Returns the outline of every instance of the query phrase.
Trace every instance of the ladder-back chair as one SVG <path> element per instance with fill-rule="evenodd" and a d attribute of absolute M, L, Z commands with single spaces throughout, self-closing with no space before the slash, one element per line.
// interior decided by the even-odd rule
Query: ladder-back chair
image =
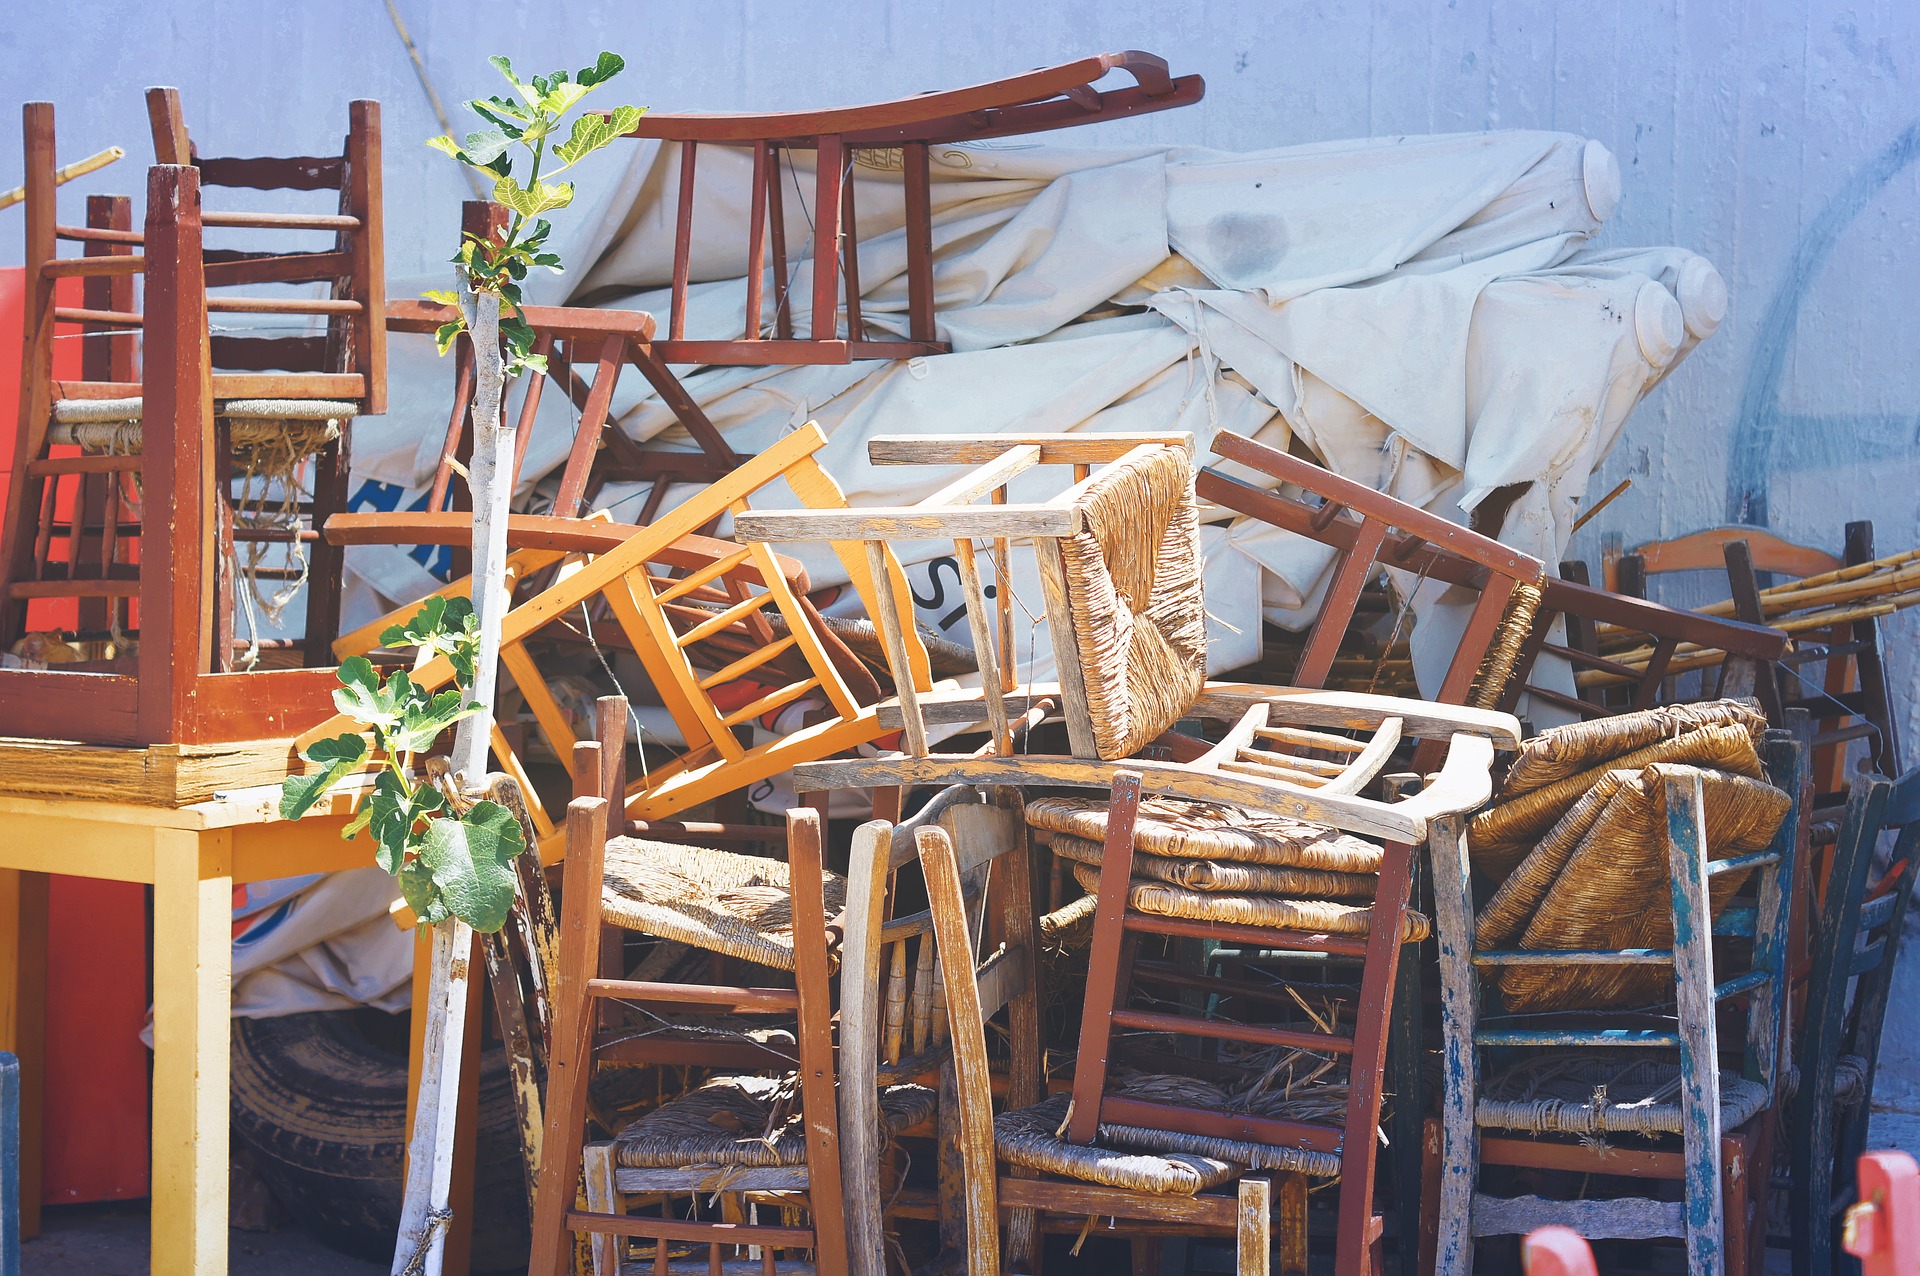
<path fill-rule="evenodd" d="M 1201 76 L 1170 77 L 1165 60 L 1146 52 L 1130 51 L 1098 55 L 980 85 L 865 106 L 755 114 L 645 114 L 629 135 L 678 145 L 678 181 L 668 334 L 654 349 L 661 363 L 707 365 L 826 364 L 862 359 L 904 359 L 947 351 L 936 332 L 929 147 L 1068 127 L 1189 105 L 1205 94 Z M 751 199 L 744 259 L 746 325 L 740 336 L 689 338 L 685 330 L 697 207 L 697 158 L 701 144 L 748 148 L 752 157 Z M 908 338 L 870 339 L 862 315 L 853 165 L 864 152 L 901 171 L 904 191 Z M 812 233 L 809 331 L 797 336 L 789 293 L 800 257 L 788 257 L 785 187 L 800 184 L 785 155 L 795 149 L 815 152 L 814 193 L 807 219 Z M 1116 70 L 1132 77 L 1134 84 L 1105 90 L 1094 86 Z M 765 292 L 770 263 L 773 287 L 771 325 Z"/>
<path fill-rule="evenodd" d="M 600 548 L 591 559 L 510 609 L 503 618 L 501 660 L 534 714 L 538 729 L 556 756 L 568 756 L 577 733 L 543 680 L 529 645 L 586 608 L 605 606 L 683 734 L 688 750 L 628 783 L 625 806 L 629 819 L 658 819 L 782 772 L 798 761 L 817 759 L 874 740 L 887 731 L 873 705 L 859 703 L 842 647 L 838 664 L 821 637 L 816 614 L 804 605 L 770 547 L 749 541 L 718 557 L 675 551 L 683 539 L 727 513 L 745 519 L 752 496 L 778 480 L 815 508 L 845 507 L 842 493 L 813 457 L 826 435 L 810 422 L 645 528 L 630 529 L 591 520 L 554 520 L 552 545 Z M 742 744 L 734 729 L 805 698 L 818 700 L 820 720 L 759 745 Z M 835 546 L 857 592 L 872 605 L 877 581 L 904 592 L 904 577 L 890 552 L 864 557 Z M 694 649 L 710 638 L 744 623 L 758 644 L 719 669 L 695 661 Z M 728 707 L 715 700 L 719 689 L 734 682 L 769 678 L 789 651 L 804 665 L 799 677 L 777 677 L 746 704 Z M 915 633 L 902 637 L 906 658 L 900 667 L 910 688 L 930 686 L 926 654 Z M 417 516 L 408 534 L 423 541 L 457 534 L 458 515 Z M 452 681 L 452 664 L 443 656 L 411 672 L 415 685 L 436 690 Z M 496 727 L 493 744 L 504 771 L 521 776 L 525 769 Z M 338 716 L 301 736 L 302 745 L 352 728 Z M 333 519 L 348 535 L 360 515 Z M 727 592 L 710 600 L 700 593 L 718 582 Z M 397 524 L 383 515 L 379 529 L 384 536 Z"/>
<path fill-rule="evenodd" d="M 952 1046 L 957 1149 L 964 1179 L 964 1217 L 942 1257 L 976 1276 L 996 1276 L 1004 1270 L 1034 1271 L 1039 1242 L 1034 1216 L 1042 1210 L 1170 1224 L 1237 1237 L 1240 1276 L 1264 1276 L 1269 1270 L 1271 1191 L 1269 1179 L 1216 1156 L 1158 1150 L 1127 1139 L 1127 1151 L 1074 1148 L 1053 1134 L 1067 1110 L 1060 1098 L 1038 1102 L 1041 1066 L 1038 1033 L 1020 1027 L 1039 1018 L 1032 973 L 1037 957 L 1024 838 L 1017 826 L 995 840 L 930 826 L 916 832 L 916 845 L 926 880 Z M 1010 1069 L 1006 1111 L 995 1118 L 987 1025 L 1004 1008 L 1009 1014 Z M 1013 881 L 1008 938 L 995 947 L 981 925 L 988 873 L 1007 873 Z M 1006 1264 L 1002 1267 L 1002 1211 L 1009 1211 Z M 1238 1181 L 1232 1197 L 1211 1191 Z"/>
<path fill-rule="evenodd" d="M 195 288 L 326 283 L 326 298 L 210 295 L 197 302 L 207 313 L 285 316 L 324 323 L 320 335 L 269 337 L 212 333 L 201 347 L 212 371 L 215 431 L 208 455 L 216 540 L 212 670 L 233 666 L 236 546 L 285 545 L 308 556 L 305 567 L 247 567 L 251 579 L 303 578 L 309 595 L 306 637 L 299 645 L 308 665 L 323 665 L 338 615 L 339 559 L 308 527 L 345 504 L 347 425 L 354 416 L 385 411 L 384 275 L 378 103 L 355 101 L 342 154 L 326 157 L 190 160 L 175 90 L 150 90 L 161 162 L 195 166 L 200 184 L 277 191 L 337 190 L 336 213 L 199 213 L 187 250 L 196 255 Z M 11 643 L 25 631 L 34 598 L 89 599 L 88 616 L 118 633 L 128 601 L 139 594 L 138 534 L 126 480 L 139 472 L 152 410 L 133 368 L 131 338 L 148 320 L 134 304 L 131 282 L 161 250 L 108 209 L 90 209 L 105 225 L 69 226 L 56 222 L 53 113 L 50 103 L 29 103 L 24 112 L 28 200 L 26 262 L 30 279 L 19 427 L 0 575 L 0 642 Z M 298 526 L 237 525 L 231 487 L 236 476 L 296 487 L 310 465 L 312 494 L 281 492 Z M 53 379 L 52 345 L 61 326 L 72 323 L 91 335 L 119 334 L 107 359 L 90 361 L 79 382 Z M 329 236 L 332 246 L 319 250 L 204 248 L 201 230 Z M 74 310 L 54 303 L 53 284 L 65 276 L 118 283 L 89 290 L 89 305 Z M 85 243 L 88 255 L 77 260 L 57 257 L 60 239 Z M 64 563 L 49 552 L 58 540 L 68 545 Z M 160 370 L 146 341 L 149 380 Z"/>
<path fill-rule="evenodd" d="M 1789 903 L 1803 828 L 1800 811 L 1807 770 L 1806 746 L 1788 731 L 1771 730 L 1760 747 L 1771 790 L 1763 782 L 1691 765 L 1661 761 L 1631 773 L 1563 864 L 1551 892 L 1518 937 L 1487 942 L 1487 913 L 1476 914 L 1465 842 L 1434 842 L 1434 887 L 1441 961 L 1444 1036 L 1442 1116 L 1428 1123 L 1423 1270 L 1470 1273 L 1476 1237 L 1525 1232 L 1548 1221 L 1569 1224 L 1589 1238 L 1684 1238 L 1689 1274 L 1746 1271 L 1765 1220 L 1751 1185 L 1769 1142 L 1764 1134 L 1778 1091 Z M 1683 1200 L 1596 1196 L 1586 1187 L 1576 1200 L 1501 1196 L 1482 1190 L 1482 1170 L 1495 1165 L 1681 1182 Z M 1739 1070 L 1722 1072 L 1717 1016 L 1724 1002 L 1746 1001 Z M 1715 972 L 1715 937 L 1740 941 L 1751 956 L 1739 973 Z M 1679 1148 L 1608 1147 L 1605 1139 L 1630 1135 L 1678 1137 Z M 1511 1016 L 1482 1005 L 1482 978 L 1499 979 Z M 1657 1010 L 1670 968 L 1675 989 L 1671 1010 Z M 1646 1001 L 1656 1010 L 1604 1011 Z M 1507 1060 L 1496 1076 L 1491 1067 L 1496 1050 Z M 1751 904 L 1729 906 L 1744 887 Z M 1644 887 L 1664 877 L 1666 893 Z M 1532 854 L 1547 857 L 1549 838 Z"/>

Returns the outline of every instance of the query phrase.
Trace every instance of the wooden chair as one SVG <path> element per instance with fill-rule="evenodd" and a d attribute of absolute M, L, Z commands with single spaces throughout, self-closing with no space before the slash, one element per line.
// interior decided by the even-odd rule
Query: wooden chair
<path fill-rule="evenodd" d="M 1729 614 L 1753 624 L 1774 624 L 1793 633 L 1789 648 L 1770 664 L 1743 671 L 1732 656 L 1721 665 L 1720 688 L 1729 687 L 1729 676 L 1752 677 L 1753 691 L 1772 721 L 1781 722 L 1787 709 L 1805 708 L 1817 722 L 1814 766 L 1821 806 L 1842 806 L 1850 789 L 1846 757 L 1851 740 L 1869 740 L 1868 763 L 1881 775 L 1898 774 L 1897 731 L 1888 695 L 1875 615 L 1816 626 L 1824 609 L 1819 603 L 1796 607 L 1775 588 L 1762 591 L 1764 577 L 1837 578 L 1874 560 L 1872 523 L 1861 521 L 1847 524 L 1843 557 L 1795 544 L 1761 528 L 1723 527 L 1638 547 L 1610 565 L 1619 592 L 1645 597 L 1651 576 L 1702 571 L 1726 574 L 1729 599 L 1702 609 L 1709 614 Z M 1797 670 L 1812 663 L 1824 666 L 1822 686 L 1809 685 Z"/>
<path fill-rule="evenodd" d="M 799 761 L 825 757 L 875 739 L 887 731 L 873 705 L 861 703 L 769 546 L 755 542 L 739 546 L 682 576 L 669 574 L 698 556 L 674 551 L 684 538 L 727 512 L 744 519 L 752 496 L 778 479 L 815 507 L 842 507 L 845 499 L 813 458 L 826 437 L 809 423 L 644 529 L 559 520 L 549 544 L 585 547 L 596 537 L 601 551 L 581 567 L 516 605 L 503 618 L 502 659 L 555 755 L 567 756 L 577 734 L 544 682 L 528 645 L 587 606 L 605 605 L 683 733 L 688 749 L 674 760 L 650 768 L 627 785 L 626 817 L 657 820 L 780 772 Z M 733 729 L 806 697 L 819 700 L 821 720 L 794 732 L 751 747 L 737 739 Z M 745 622 L 760 644 L 719 669 L 701 669 L 689 653 L 703 640 Z M 905 591 L 898 563 L 889 552 L 863 558 L 839 546 L 850 579 L 863 598 L 873 599 L 877 579 Z M 789 650 L 805 664 L 802 676 L 776 684 L 743 706 L 724 707 L 715 700 L 717 689 L 740 679 L 764 680 Z M 446 543 L 460 534 L 460 515 L 382 516 L 377 530 L 385 537 L 404 524 L 409 540 Z M 910 686 L 929 687 L 925 650 L 912 632 L 900 638 L 907 657 L 900 667 Z M 675 606 L 697 602 L 696 594 L 724 578 L 729 594 L 685 624 Z M 442 657 L 411 672 L 416 685 L 436 689 L 452 681 L 452 665 Z M 498 730 L 493 742 L 503 770 L 525 772 Z M 308 732 L 301 741 L 326 738 L 352 725 L 337 717 Z M 342 516 L 329 523 L 350 538 L 358 516 Z"/>
<path fill-rule="evenodd" d="M 1205 93 L 1200 76 L 1170 77 L 1165 61 L 1149 53 L 1130 51 L 1089 57 L 968 88 L 925 93 L 900 101 L 822 110 L 726 114 L 645 114 L 630 135 L 678 144 L 678 185 L 668 335 L 654 347 L 661 363 L 708 365 L 845 363 L 855 359 L 905 359 L 948 350 L 936 333 L 929 147 L 1068 127 L 1193 104 Z M 746 148 L 752 155 L 751 200 L 744 260 L 746 326 L 740 336 L 688 338 L 685 328 L 697 207 L 697 159 L 701 144 Z M 902 173 L 905 207 L 908 332 L 905 340 L 870 337 L 862 314 L 853 166 L 863 153 Z M 800 184 L 783 152 L 812 149 L 816 156 L 812 207 L 804 207 L 812 239 L 809 331 L 797 337 L 789 292 L 800 262 L 788 259 L 785 191 Z M 1136 83 L 1103 91 L 1094 85 L 1118 70 Z M 766 289 L 769 249 L 773 287 L 772 336 L 767 336 Z"/>
<path fill-rule="evenodd" d="M 345 428 L 354 415 L 385 411 L 384 275 L 378 103 L 355 101 L 343 153 L 326 157 L 189 160 L 175 90 L 155 89 L 148 94 L 157 127 L 164 114 L 179 144 L 160 145 L 162 163 L 194 164 L 201 184 L 278 191 L 337 190 L 338 213 L 200 213 L 189 250 L 197 256 L 197 288 L 325 282 L 326 299 L 213 295 L 200 302 L 212 314 L 265 314 L 322 320 L 321 336 L 253 337 L 216 333 L 205 340 L 216 405 L 209 488 L 218 521 L 212 669 L 231 668 L 236 545 L 286 545 L 310 555 L 304 567 L 247 567 L 251 579 L 305 579 L 308 589 L 307 662 L 321 665 L 338 618 L 339 556 L 304 528 L 344 505 L 347 470 Z M 87 616 L 120 633 L 140 578 L 132 545 L 140 530 L 122 485 L 140 469 L 145 428 L 153 414 L 133 373 L 132 338 L 146 319 L 133 305 L 132 283 L 161 247 L 128 227 L 123 206 L 94 203 L 87 226 L 56 225 L 52 105 L 32 102 L 25 109 L 28 202 L 26 263 L 31 275 L 21 411 L 4 554 L 0 559 L 0 642 L 11 643 L 24 631 L 32 599 L 66 597 L 89 600 Z M 311 499 L 285 494 L 296 524 L 237 526 L 231 487 L 235 476 L 291 485 L 309 460 L 313 468 Z M 331 237 L 329 249 L 248 251 L 203 248 L 199 228 Z M 53 380 L 52 345 L 62 324 L 78 324 L 93 337 L 112 335 L 78 382 Z M 89 305 L 75 310 L 54 303 L 53 283 L 64 276 L 90 279 Z M 86 244 L 87 257 L 62 260 L 55 251 L 60 239 Z M 66 543 L 65 563 L 49 553 L 56 540 Z"/>
<path fill-rule="evenodd" d="M 1856 1197 L 1855 1167 L 1866 1150 L 1870 1104 L 1881 1031 L 1892 982 L 1897 946 L 1914 886 L 1916 850 L 1920 850 L 1920 769 L 1892 782 L 1876 776 L 1856 777 L 1845 811 L 1813 934 L 1814 964 L 1808 991 L 1805 1037 L 1798 1053 L 1799 1088 L 1792 1098 L 1789 1146 L 1796 1151 L 1790 1182 L 1792 1254 L 1796 1276 L 1833 1271 L 1839 1219 Z M 1892 835 L 1887 871 L 1870 884 L 1876 854 L 1888 834 Z"/>
<path fill-rule="evenodd" d="M 1703 774 L 1698 768 L 1662 763 L 1646 768 L 1648 791 L 1665 811 L 1664 841 L 1671 886 L 1671 948 L 1563 951 L 1528 947 L 1485 949 L 1475 943 L 1476 913 L 1463 846 L 1435 843 L 1435 892 L 1442 972 L 1445 1089 L 1441 1120 L 1428 1123 L 1427 1241 L 1440 1273 L 1470 1272 L 1475 1237 L 1526 1231 L 1544 1222 L 1566 1223 L 1590 1238 L 1684 1237 L 1690 1274 L 1748 1270 L 1762 1221 L 1749 1185 L 1777 1089 L 1789 897 L 1802 826 L 1799 811 L 1806 774 L 1805 747 L 1787 731 L 1768 731 L 1762 751 L 1770 778 L 1788 797 L 1786 813 L 1770 845 L 1754 852 L 1716 857 L 1708 844 Z M 1522 1016 L 1513 1027 L 1481 1009 L 1480 973 L 1529 970 L 1570 982 L 1649 966 L 1673 967 L 1678 995 L 1675 1019 L 1626 1017 L 1626 1026 L 1603 1026 L 1609 1016 L 1591 1010 Z M 1478 1190 L 1482 1169 L 1495 1165 L 1674 1180 L 1684 1184 L 1684 1200 L 1503 1198 Z M 1741 1072 L 1721 1073 L 1716 1008 L 1737 997 L 1747 1000 Z M 1716 978 L 1714 936 L 1749 940 L 1752 960 L 1740 974 Z M 1592 1141 L 1633 1132 L 1679 1135 L 1680 1150 L 1623 1149 Z M 1715 878 L 1759 873 L 1752 906 L 1711 910 L 1728 892 Z M 1482 1052 L 1546 1048 L 1562 1056 L 1533 1056 L 1492 1075 Z M 1563 1055 L 1568 1051 L 1627 1052 L 1618 1066 Z M 1604 1104 L 1590 1098 L 1595 1087 L 1607 1090 Z M 1580 1091 L 1556 1099 L 1555 1085 Z"/>
<path fill-rule="evenodd" d="M 761 1246 L 766 1270 L 795 1270 L 774 1260 L 778 1251 L 810 1251 L 821 1273 L 846 1270 L 835 1093 L 827 919 L 829 879 L 822 866 L 820 818 L 811 809 L 789 813 L 786 861 L 606 837 L 619 809 L 603 798 L 578 798 L 569 806 L 560 956 L 553 983 L 556 1042 L 551 1060 L 530 1271 L 551 1276 L 570 1270 L 573 1232 L 593 1234 L 596 1273 L 622 1272 L 620 1237 L 654 1240 L 653 1270 L 669 1270 L 668 1243 L 706 1244 L 713 1270 L 723 1266 L 722 1250 Z M 796 1023 L 795 1072 L 790 1082 L 751 1076 L 720 1076 L 652 1111 L 584 1159 L 589 1211 L 571 1209 L 582 1171 L 588 1084 L 592 1075 L 599 1006 L 617 1001 L 652 1012 L 783 1016 Z M 608 920 L 629 927 L 642 920 L 658 933 L 789 970 L 792 986 L 726 987 L 600 977 L 602 927 Z M 717 1193 L 763 1196 L 789 1208 L 804 1204 L 813 1221 L 805 1226 L 743 1224 L 732 1207 L 716 1222 L 676 1217 L 673 1197 Z M 766 904 L 746 905 L 738 899 L 759 881 L 784 896 L 784 925 L 771 923 Z M 686 876 L 667 908 L 646 878 L 678 866 Z M 598 742 L 582 742 L 578 762 L 588 784 L 602 771 Z M 659 1204 L 658 1216 L 628 1213 L 632 1195 Z M 906 1122 L 925 1114 L 896 1102 L 888 1113 Z M 783 1110 L 797 1100 L 791 1120 Z"/>
<path fill-rule="evenodd" d="M 1237 1237 L 1241 1276 L 1268 1273 L 1271 1196 L 1269 1180 L 1216 1157 L 1175 1153 L 1094 1151 L 1069 1144 L 1052 1134 L 1067 1110 L 1059 1098 L 1039 1103 L 1040 1059 L 1037 1026 L 1033 965 L 1037 957 L 1025 841 L 1017 826 L 997 839 L 957 836 L 938 826 L 919 829 L 915 838 L 928 889 L 953 1052 L 955 1142 L 964 1177 L 964 1222 L 943 1258 L 978 1276 L 996 1276 L 1004 1270 L 1036 1271 L 1037 1241 L 1033 1215 L 1043 1210 L 1170 1224 Z M 979 906 L 989 873 L 1006 873 L 1012 880 L 1006 941 L 983 957 Z M 986 1023 L 1003 1009 L 1009 1010 L 1011 1051 L 1007 1111 L 995 1119 Z M 1002 1266 L 1001 1211 L 1009 1209 L 1007 1268 Z M 1211 1192 L 1238 1179 L 1235 1196 Z"/>
<path fill-rule="evenodd" d="M 1225 430 L 1214 438 L 1214 453 L 1320 499 L 1317 506 L 1281 490 L 1267 491 L 1208 466 L 1199 472 L 1195 485 L 1199 498 L 1339 549 L 1342 554 L 1290 683 L 1299 686 L 1324 686 L 1367 579 L 1384 565 L 1473 590 L 1478 596 L 1454 657 L 1433 697 L 1437 702 L 1491 708 L 1499 702 L 1540 601 L 1547 574 L 1544 563 L 1499 542 L 1303 460 Z"/>

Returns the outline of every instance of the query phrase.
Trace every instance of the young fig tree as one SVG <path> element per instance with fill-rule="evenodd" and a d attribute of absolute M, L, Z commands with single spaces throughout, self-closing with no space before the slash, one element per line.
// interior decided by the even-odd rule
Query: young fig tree
<path fill-rule="evenodd" d="M 603 51 L 594 64 L 571 75 L 564 70 L 522 81 L 504 55 L 489 59 L 510 86 L 510 92 L 466 103 L 483 125 L 457 142 L 451 135 L 432 139 L 430 145 L 493 179 L 492 198 L 511 213 L 505 231 L 492 237 L 465 235 L 453 259 L 458 279 L 458 292 L 429 292 L 426 298 L 455 306 L 459 316 L 440 327 L 437 337 L 443 355 L 464 332 L 474 348 L 474 447 L 468 473 L 474 516 L 472 599 L 479 637 L 471 696 L 483 707 L 457 727 L 454 749 L 454 770 L 476 783 L 486 768 L 497 679 L 500 620 L 507 603 L 504 591 L 507 522 L 511 492 L 512 429 L 502 416 L 505 380 L 529 368 L 544 371 L 544 358 L 532 352 L 535 335 L 522 310 L 522 284 L 533 269 L 562 270 L 561 259 L 547 247 L 552 224 L 543 216 L 572 204 L 574 185 L 555 179 L 582 159 L 634 128 L 644 111 L 632 106 L 575 115 L 563 135 L 563 123 L 587 95 L 622 71 L 624 59 Z M 515 172 L 516 161 L 524 164 L 524 182 Z"/>

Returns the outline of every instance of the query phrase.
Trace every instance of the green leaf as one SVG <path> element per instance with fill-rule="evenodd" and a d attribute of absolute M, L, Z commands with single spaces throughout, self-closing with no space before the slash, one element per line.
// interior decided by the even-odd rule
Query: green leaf
<path fill-rule="evenodd" d="M 513 71 L 509 59 L 503 55 L 493 55 L 487 61 L 525 98 L 532 98 L 528 86 L 521 82 Z"/>
<path fill-rule="evenodd" d="M 497 932 L 506 922 L 517 887 L 510 864 L 525 848 L 518 819 L 504 807 L 489 801 L 480 801 L 460 820 L 442 818 L 431 821 L 420 848 L 420 860 L 430 871 L 450 911 L 481 932 Z"/>
<path fill-rule="evenodd" d="M 394 747 L 411 752 L 426 750 L 442 732 L 456 722 L 478 711 L 481 706 L 476 703 L 468 703 L 460 689 L 449 689 L 436 694 L 424 706 L 410 710 L 402 719 L 400 732 L 396 735 Z"/>
<path fill-rule="evenodd" d="M 389 693 L 392 683 L 383 688 L 370 661 L 363 656 L 353 656 L 342 662 L 336 675 L 342 686 L 333 692 L 333 699 L 339 711 L 369 725 L 382 727 L 389 726 L 398 720 L 398 707 Z M 405 679 L 403 670 L 394 678 Z"/>
<path fill-rule="evenodd" d="M 458 160 L 463 158 L 460 146 L 452 137 L 443 135 L 431 138 L 426 143 L 429 147 L 440 151 Z"/>
<path fill-rule="evenodd" d="M 573 198 L 574 190 L 570 183 L 538 183 L 530 190 L 524 189 L 511 179 L 503 179 L 495 185 L 493 195 L 495 200 L 523 217 L 533 217 L 543 212 L 567 206 Z"/>
<path fill-rule="evenodd" d="M 444 356 L 465 329 L 465 319 L 457 319 L 441 325 L 436 331 L 435 338 L 438 355 Z"/>
<path fill-rule="evenodd" d="M 421 924 L 430 925 L 448 920 L 452 915 L 434 879 L 432 872 L 419 859 L 405 863 L 395 875 L 404 898 Z"/>
<path fill-rule="evenodd" d="M 368 754 L 365 740 L 358 734 L 344 733 L 336 737 L 315 742 L 300 755 L 307 761 L 322 764 L 323 770 L 311 774 L 286 777 L 279 812 L 285 820 L 298 820 L 332 785 L 365 762 Z"/>
<path fill-rule="evenodd" d="M 602 51 L 594 67 L 580 69 L 576 77 L 577 83 L 590 87 L 607 81 L 624 69 L 624 59 L 617 54 Z"/>
<path fill-rule="evenodd" d="M 459 158 L 476 167 L 488 166 L 507 149 L 511 141 L 501 129 L 470 132 L 465 137 Z"/>
<path fill-rule="evenodd" d="M 449 605 L 448 597 L 435 595 L 424 600 L 420 610 L 403 624 L 390 626 L 380 635 L 382 647 L 407 646 L 418 646 L 430 643 L 442 633 Z"/>
<path fill-rule="evenodd" d="M 444 808 L 444 797 L 431 786 L 424 785 L 409 792 L 407 784 L 391 771 L 381 771 L 367 805 L 371 817 L 369 823 L 377 841 L 376 862 L 389 873 L 398 874 L 404 863 L 413 838 L 412 828 L 422 818 Z"/>
<path fill-rule="evenodd" d="M 517 103 L 495 97 L 483 100 L 474 100 L 466 103 L 467 108 L 483 119 L 498 126 L 511 138 L 520 138 L 523 127 L 530 118 Z"/>
<path fill-rule="evenodd" d="M 538 105 L 539 109 L 555 117 L 561 116 L 589 92 L 593 85 L 568 83 L 563 82 L 552 85 L 549 90 L 542 90 Z"/>
<path fill-rule="evenodd" d="M 459 298 L 456 292 L 449 290 L 429 290 L 420 295 L 423 300 L 435 302 L 439 304 L 458 306 Z"/>

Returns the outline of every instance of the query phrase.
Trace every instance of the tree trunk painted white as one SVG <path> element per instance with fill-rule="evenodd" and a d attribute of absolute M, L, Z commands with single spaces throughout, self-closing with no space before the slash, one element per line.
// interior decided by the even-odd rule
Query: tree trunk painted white
<path fill-rule="evenodd" d="M 480 636 L 470 697 L 483 708 L 457 725 L 452 767 L 462 790 L 482 786 L 487 770 L 502 622 L 508 603 L 504 589 L 507 527 L 511 489 L 512 432 L 502 421 L 504 370 L 499 338 L 500 297 L 471 291 L 463 280 L 461 298 L 475 355 L 474 440 L 468 478 L 474 512 L 472 598 Z M 392 1271 L 395 1276 L 441 1276 L 447 1224 L 451 1222 L 449 1203 L 473 943 L 472 929 L 457 918 L 433 926 L 430 977 L 426 1014 L 421 1078 L 408 1154 L 405 1194 Z"/>
<path fill-rule="evenodd" d="M 471 698 L 483 706 L 480 712 L 459 722 L 456 731 L 452 766 L 467 786 L 481 786 L 486 770 L 495 699 L 502 618 L 509 602 L 504 594 L 507 527 L 511 496 L 512 430 L 503 423 L 504 366 L 499 340 L 500 296 L 489 293 L 472 293 L 463 286 L 462 295 L 475 355 L 474 444 L 468 468 L 474 518 L 472 550 L 472 601 L 480 633 Z"/>

